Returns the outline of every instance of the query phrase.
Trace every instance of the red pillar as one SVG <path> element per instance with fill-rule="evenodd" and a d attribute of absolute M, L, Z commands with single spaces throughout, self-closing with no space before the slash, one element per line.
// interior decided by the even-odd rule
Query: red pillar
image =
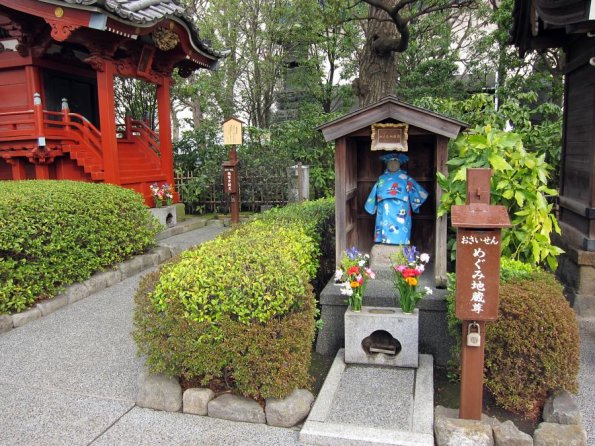
<path fill-rule="evenodd" d="M 27 180 L 27 175 L 23 158 L 18 158 L 13 158 L 8 160 L 8 162 L 11 166 L 12 172 L 12 180 Z"/>
<path fill-rule="evenodd" d="M 49 173 L 49 166 L 46 164 L 35 164 L 35 175 L 36 179 L 41 180 L 46 180 L 50 178 Z"/>
<path fill-rule="evenodd" d="M 97 71 L 100 124 L 103 152 L 103 165 L 105 173 L 105 182 L 116 184 L 121 184 L 119 168 L 118 147 L 116 128 L 114 89 L 113 83 L 115 74 L 115 67 L 112 61 L 105 60 L 103 64 L 102 70 Z"/>
<path fill-rule="evenodd" d="M 174 170 L 173 153 L 171 133 L 171 119 L 170 96 L 170 91 L 171 79 L 165 76 L 162 84 L 157 86 L 158 113 L 159 123 L 159 133 L 161 160 L 161 168 L 166 177 L 167 183 L 173 187 L 175 186 L 174 179 Z M 177 193 L 176 200 L 177 202 Z"/>

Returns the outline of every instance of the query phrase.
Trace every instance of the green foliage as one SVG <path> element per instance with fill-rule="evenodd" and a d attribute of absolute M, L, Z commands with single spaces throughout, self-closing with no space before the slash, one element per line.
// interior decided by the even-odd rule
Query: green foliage
<path fill-rule="evenodd" d="M 551 274 L 519 261 L 503 258 L 501 263 L 498 320 L 487 324 L 485 359 L 485 385 L 494 394 L 497 404 L 506 409 L 530 417 L 538 416 L 548 392 L 560 388 L 576 392 L 579 357 L 579 342 L 577 325 L 574 313 L 563 295 L 562 287 Z M 454 378 L 458 378 L 460 373 L 461 322 L 455 317 L 455 295 L 456 291 L 455 274 L 448 274 L 447 319 L 449 332 L 455 340 L 449 365 L 449 374 Z"/>
<path fill-rule="evenodd" d="M 35 181 L 0 181 L 0 295 L 0 314 L 19 312 L 32 305 L 37 300 L 54 296 L 63 286 L 89 278 L 95 272 L 115 264 L 144 251 L 153 244 L 155 235 L 160 228 L 147 210 L 141 196 L 130 190 L 110 185 L 68 181 Z"/>
<path fill-rule="evenodd" d="M 574 392 L 577 392 L 577 378 L 579 366 L 579 334 L 574 312 L 564 297 L 562 287 L 551 274 L 539 271 L 531 274 L 525 279 L 513 279 L 501 284 L 500 297 L 499 320 L 487 325 L 485 363 L 485 385 L 494 396 L 498 405 L 510 411 L 520 413 L 529 418 L 537 419 L 549 392 L 561 388 Z"/>
<path fill-rule="evenodd" d="M 261 196 L 265 202 L 270 198 L 278 196 L 278 187 L 268 189 L 266 179 L 280 176 L 286 180 L 286 169 L 298 162 L 310 166 L 310 192 L 311 198 L 329 197 L 334 195 L 334 146 L 325 142 L 320 132 L 315 130 L 317 126 L 332 119 L 336 115 L 320 113 L 315 106 L 306 104 L 301 108 L 297 119 L 276 124 L 267 131 L 253 127 L 246 127 L 244 142 L 238 149 L 239 171 L 241 178 L 262 178 L 260 190 L 251 190 L 241 186 L 242 202 L 248 202 L 252 196 Z M 221 163 L 227 159 L 228 148 L 222 145 L 217 136 L 220 129 L 218 122 L 206 121 L 192 132 L 187 132 L 182 139 L 174 145 L 176 170 L 180 173 L 192 172 L 193 179 L 180 187 L 180 192 L 184 200 L 191 210 L 201 212 L 201 203 L 212 199 L 211 192 L 214 186 L 222 182 L 222 172 Z M 216 198 L 224 199 L 222 190 L 218 192 L 222 195 Z M 286 191 L 288 186 L 286 181 L 283 186 Z"/>
<path fill-rule="evenodd" d="M 187 251 L 144 280 L 136 296 L 135 325 L 134 336 L 141 354 L 145 354 L 151 370 L 192 380 L 197 379 L 206 384 L 213 379 L 225 380 L 231 389 L 245 396 L 256 398 L 285 397 L 295 388 L 309 386 L 308 366 L 314 334 L 316 307 L 310 283 L 317 271 L 319 251 L 316 241 L 323 237 L 318 232 L 332 216 L 331 201 L 325 200 L 271 212 L 195 249 Z"/>
<path fill-rule="evenodd" d="M 449 175 L 437 174 L 439 184 L 444 191 L 438 213 L 443 215 L 450 211 L 450 206 L 464 204 L 466 199 L 466 168 L 488 167 L 492 169 L 492 202 L 506 206 L 511 219 L 512 228 L 503 231 L 502 246 L 503 255 L 536 265 L 546 262 L 553 271 L 557 265 L 557 256 L 563 251 L 551 243 L 550 234 L 554 231 L 560 233 L 558 224 L 547 197 L 557 195 L 556 191 L 546 186 L 551 168 L 545 161 L 545 155 L 536 155 L 525 150 L 520 135 L 495 129 L 487 124 L 460 135 L 453 143 L 453 151 L 457 154 L 447 162 L 449 169 Z"/>
<path fill-rule="evenodd" d="M 539 102 L 537 94 L 533 92 L 528 93 L 517 93 L 514 98 L 508 99 L 496 107 L 494 96 L 483 94 L 476 94 L 464 100 L 455 100 L 426 97 L 416 100 L 415 104 L 463 121 L 469 124 L 471 128 L 489 126 L 499 129 L 511 129 L 520 136 L 526 151 L 545 156 L 545 161 L 552 167 L 551 172 L 557 172 L 559 163 L 562 133 L 562 110 L 560 106 L 550 102 Z M 548 184 L 553 188 L 557 186 L 557 178 L 553 178 Z M 457 155 L 457 151 L 450 151 L 451 158 Z"/>

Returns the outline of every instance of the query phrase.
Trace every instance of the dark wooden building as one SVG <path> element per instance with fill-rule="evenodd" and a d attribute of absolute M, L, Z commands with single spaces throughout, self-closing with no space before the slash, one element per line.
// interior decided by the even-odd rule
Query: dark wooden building
<path fill-rule="evenodd" d="M 546 0 L 516 0 L 514 11 L 514 23 L 512 31 L 512 43 L 518 47 L 521 56 L 530 51 L 551 48 L 562 48 L 565 54 L 564 117 L 564 128 L 560 178 L 560 223 L 563 237 L 559 241 L 566 253 L 561 258 L 558 274 L 574 293 L 577 298 L 575 307 L 580 312 L 581 308 L 595 312 L 595 1 L 575 0 L 550 1 Z"/>
<path fill-rule="evenodd" d="M 456 137 L 466 124 L 403 102 L 392 95 L 376 103 L 323 125 L 319 128 L 327 141 L 335 141 L 336 149 L 335 158 L 336 236 L 336 255 L 338 260 L 346 248 L 353 246 L 369 253 L 373 245 L 375 217 L 364 212 L 364 204 L 375 183 L 386 167 L 379 156 L 387 152 L 371 150 L 372 125 L 376 124 L 399 123 L 408 125 L 408 151 L 409 161 L 403 168 L 430 193 L 419 214 L 414 214 L 411 244 L 432 255 L 436 285 L 443 286 L 446 280 L 446 237 L 447 225 L 446 216 L 438 217 L 436 212 L 440 202 L 441 190 L 436 181 L 436 172 L 447 174 L 446 164 L 448 139 Z"/>
<path fill-rule="evenodd" d="M 0 180 L 39 179 L 65 179 L 113 183 L 139 191 L 150 202 L 149 185 L 155 182 L 173 184 L 173 157 L 171 139 L 170 89 L 173 69 L 186 78 L 196 69 L 214 69 L 220 56 L 204 45 L 190 19 L 184 15 L 184 8 L 175 0 L 0 0 Z M 144 121 L 129 118 L 116 122 L 114 87 L 114 76 L 138 78 L 156 85 L 158 108 L 158 130 L 150 128 Z"/>

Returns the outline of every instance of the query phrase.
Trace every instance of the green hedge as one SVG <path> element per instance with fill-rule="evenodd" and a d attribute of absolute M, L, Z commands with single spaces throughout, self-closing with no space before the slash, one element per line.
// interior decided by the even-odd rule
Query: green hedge
<path fill-rule="evenodd" d="M 140 253 L 153 244 L 155 235 L 160 228 L 147 210 L 140 195 L 130 190 L 111 185 L 69 181 L 4 181 L 0 182 L 0 285 L 0 314 L 19 312 L 34 304 L 37 300 L 52 297 L 66 285 L 89 278 L 93 273 Z"/>
<path fill-rule="evenodd" d="M 252 398 L 285 397 L 296 388 L 309 386 L 308 368 L 315 329 L 316 304 L 310 283 L 317 273 L 319 250 L 316 240 L 322 240 L 318 231 L 325 225 L 321 221 L 331 219 L 334 206 L 329 200 L 325 203 L 313 202 L 271 213 L 184 253 L 163 267 L 161 271 L 145 277 L 136 296 L 135 327 L 134 336 L 141 354 L 145 354 L 151 371 L 180 377 L 206 385 L 213 381 L 224 382 L 235 392 Z"/>

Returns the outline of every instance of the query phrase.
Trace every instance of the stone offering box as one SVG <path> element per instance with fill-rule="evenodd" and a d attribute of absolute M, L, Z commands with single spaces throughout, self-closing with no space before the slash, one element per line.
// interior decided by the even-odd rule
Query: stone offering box
<path fill-rule="evenodd" d="M 405 314 L 399 308 L 363 306 L 361 312 L 355 312 L 349 309 L 345 313 L 345 362 L 350 363 L 417 368 L 419 360 L 418 345 L 419 312 L 416 308 L 413 314 Z"/>
<path fill-rule="evenodd" d="M 364 212 L 364 204 L 373 186 L 386 167 L 379 157 L 389 152 L 382 150 L 372 150 L 372 138 L 373 128 L 390 124 L 406 128 L 404 139 L 398 148 L 409 156 L 409 162 L 403 166 L 404 170 L 430 193 L 419 214 L 414 214 L 411 244 L 431 255 L 436 286 L 446 286 L 446 244 L 447 224 L 446 215 L 438 218 L 436 212 L 440 202 L 441 190 L 436 181 L 436 172 L 447 174 L 447 146 L 449 138 L 455 138 L 461 130 L 468 126 L 464 123 L 405 103 L 391 95 L 374 104 L 344 116 L 319 127 L 326 141 L 335 141 L 336 252 L 337 263 L 346 247 L 356 246 L 360 251 L 368 252 L 372 249 L 375 217 Z"/>
<path fill-rule="evenodd" d="M 177 223 L 176 205 L 170 205 L 170 206 L 166 206 L 159 208 L 150 208 L 149 210 L 156 219 L 163 225 L 169 228 L 174 227 Z"/>

